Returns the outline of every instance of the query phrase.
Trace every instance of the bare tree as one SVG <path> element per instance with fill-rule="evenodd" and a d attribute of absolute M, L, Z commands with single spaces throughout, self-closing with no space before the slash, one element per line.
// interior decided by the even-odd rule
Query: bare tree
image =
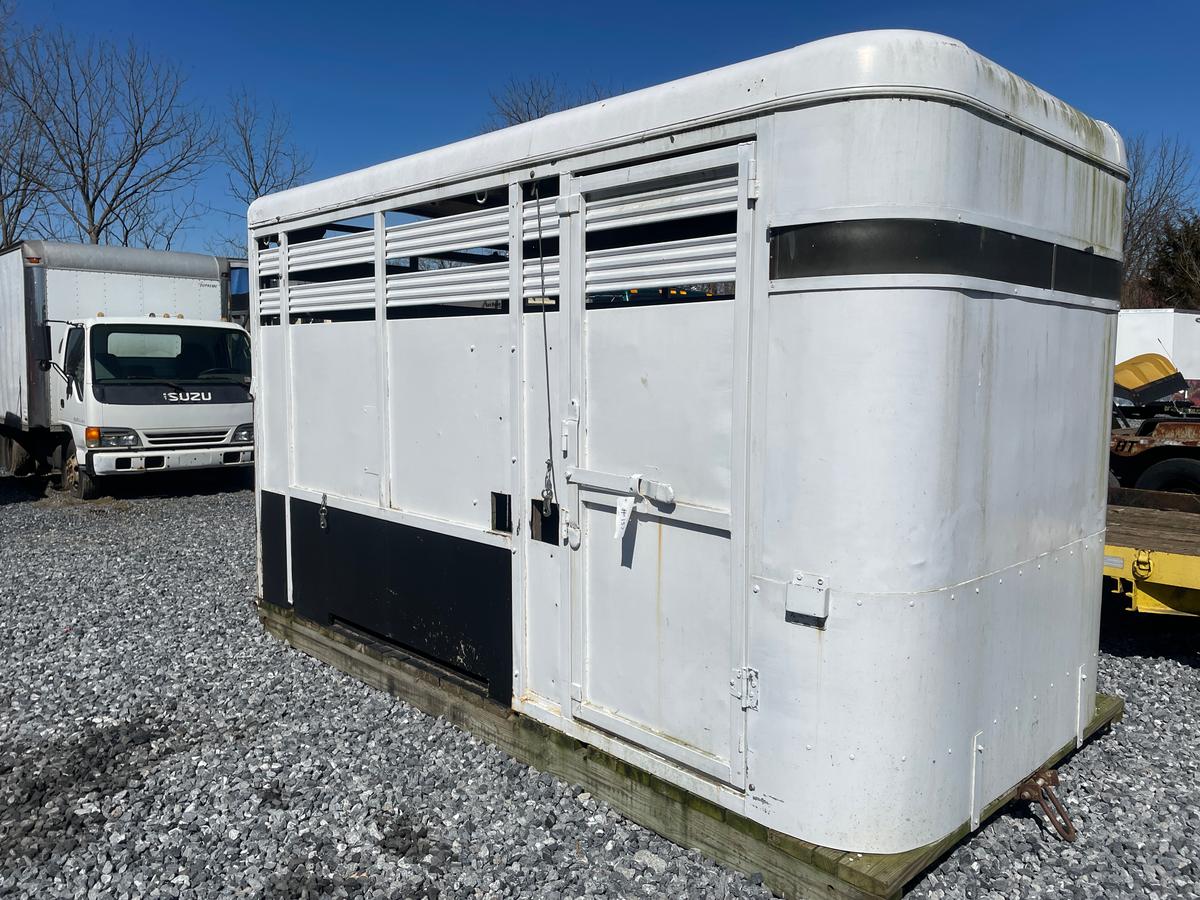
<path fill-rule="evenodd" d="M 7 247 L 26 236 L 38 234 L 38 222 L 43 218 L 45 196 L 38 185 L 45 168 L 45 145 L 35 124 L 24 110 L 12 103 L 6 92 L 0 92 L 0 247 Z"/>
<path fill-rule="evenodd" d="M 1122 305 L 1127 307 L 1154 306 L 1157 302 L 1150 284 L 1150 270 L 1168 228 L 1177 224 L 1193 209 L 1196 196 L 1197 181 L 1192 152 L 1178 137 L 1161 137 L 1152 142 L 1140 134 L 1127 145 L 1127 156 L 1130 175 L 1125 198 L 1124 282 L 1122 288 Z"/>
<path fill-rule="evenodd" d="M 36 173 L 44 168 L 44 143 L 33 120 L 7 89 L 10 78 L 9 62 L 15 44 L 23 39 L 12 26 L 13 8 L 11 4 L 0 0 L 0 247 L 9 246 L 24 236 L 35 232 L 34 224 L 40 217 L 44 196 L 36 185 Z"/>
<path fill-rule="evenodd" d="M 226 169 L 228 195 L 235 203 L 238 209 L 224 212 L 226 216 L 244 226 L 241 234 L 236 237 L 222 239 L 209 245 L 215 250 L 229 255 L 243 255 L 246 251 L 244 229 L 247 207 L 258 197 L 299 185 L 312 169 L 312 158 L 291 140 L 291 120 L 274 106 L 265 112 L 260 109 L 254 97 L 243 89 L 230 96 L 227 130 L 219 143 L 219 156 Z"/>
<path fill-rule="evenodd" d="M 510 78 L 501 90 L 490 94 L 493 108 L 484 130 L 494 130 L 534 120 L 549 114 L 604 99 L 618 92 L 599 85 L 593 82 L 579 89 L 573 89 L 564 85 L 558 78 L 534 75 L 526 78 Z"/>
<path fill-rule="evenodd" d="M 132 44 L 122 47 L 103 41 L 81 45 L 62 32 L 30 39 L 12 54 L 9 92 L 32 120 L 46 149 L 46 164 L 32 181 L 52 204 L 48 230 L 92 243 L 163 243 L 165 234 L 173 236 L 180 226 L 171 222 L 180 212 L 180 196 L 209 165 L 215 138 L 207 117 L 184 98 L 185 77 L 175 66 L 154 61 Z"/>

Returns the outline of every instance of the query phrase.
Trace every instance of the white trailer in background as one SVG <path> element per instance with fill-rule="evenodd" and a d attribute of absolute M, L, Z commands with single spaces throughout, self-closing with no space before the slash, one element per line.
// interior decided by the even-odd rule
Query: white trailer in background
<path fill-rule="evenodd" d="M 297 617 L 380 636 L 480 681 L 494 700 L 753 821 L 824 847 L 872 853 L 906 852 L 978 823 L 985 810 L 1067 745 L 1082 741 L 1093 718 L 1125 163 L 1119 135 L 951 39 L 899 30 L 837 37 L 558 114 L 258 200 L 249 211 L 258 408 L 262 598 Z M 870 411 L 847 413 L 836 398 L 869 394 Z"/>
<path fill-rule="evenodd" d="M 18 472 L 58 473 L 63 485 L 86 499 L 98 492 L 97 478 L 169 469 L 252 466 L 253 422 L 248 336 L 243 328 L 229 322 L 231 261 L 215 256 L 27 240 L 0 253 L 0 465 Z"/>
<path fill-rule="evenodd" d="M 1166 356 L 1189 382 L 1200 383 L 1200 310 L 1164 309 L 1122 309 L 1118 316 L 1115 360 L 1119 363 L 1146 353 L 1156 353 Z"/>

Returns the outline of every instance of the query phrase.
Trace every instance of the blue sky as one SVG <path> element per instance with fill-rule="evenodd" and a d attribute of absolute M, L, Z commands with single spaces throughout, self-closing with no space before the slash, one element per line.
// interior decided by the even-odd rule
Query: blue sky
<path fill-rule="evenodd" d="M 602 3 L 446 2 L 434 4 L 366 0 L 275 3 L 268 0 L 154 3 L 131 0 L 46 0 L 21 5 L 26 24 L 63 25 L 78 36 L 132 37 L 154 54 L 172 59 L 187 73 L 192 94 L 218 108 L 230 90 L 244 85 L 291 116 L 295 140 L 314 156 L 313 178 L 340 173 L 477 133 L 487 120 L 490 94 L 513 76 L 550 75 L 569 85 L 596 83 L 632 90 L 845 31 L 903 26 L 940 32 L 954 37 L 1089 114 L 1113 123 L 1127 138 L 1140 132 L 1178 134 L 1200 154 L 1200 75 L 1196 47 L 1200 26 L 1200 4 L 1192 0 L 1129 2 L 919 2 L 660 2 L 609 0 Z M 224 220 L 210 215 L 185 239 L 186 249 L 201 249 Z M 213 171 L 200 187 L 204 200 L 222 204 L 223 176 Z"/>

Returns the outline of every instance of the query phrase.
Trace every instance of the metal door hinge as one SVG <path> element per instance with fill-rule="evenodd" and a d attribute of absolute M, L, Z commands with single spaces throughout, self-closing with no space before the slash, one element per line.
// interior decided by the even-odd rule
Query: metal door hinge
<path fill-rule="evenodd" d="M 328 516 L 327 495 L 322 493 L 320 508 L 319 506 L 319 526 L 322 531 L 328 530 Z"/>
<path fill-rule="evenodd" d="M 760 197 L 760 183 L 758 177 L 757 162 L 755 157 L 750 157 L 746 162 L 745 168 L 746 188 L 746 193 L 747 199 L 751 201 L 756 200 Z"/>
<path fill-rule="evenodd" d="M 751 667 L 741 667 L 734 670 L 730 683 L 732 697 L 741 699 L 740 705 L 742 709 L 758 709 L 758 670 Z"/>

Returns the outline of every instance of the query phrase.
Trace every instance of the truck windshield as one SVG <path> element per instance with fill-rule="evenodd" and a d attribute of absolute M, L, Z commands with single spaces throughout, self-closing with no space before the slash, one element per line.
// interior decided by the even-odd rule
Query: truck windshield
<path fill-rule="evenodd" d="M 249 341 L 244 332 L 237 330 L 180 324 L 176 325 L 104 324 L 93 326 L 91 334 L 91 355 L 94 383 L 99 384 L 125 384 L 141 381 L 155 381 L 171 384 L 190 382 L 249 384 L 251 370 Z"/>

